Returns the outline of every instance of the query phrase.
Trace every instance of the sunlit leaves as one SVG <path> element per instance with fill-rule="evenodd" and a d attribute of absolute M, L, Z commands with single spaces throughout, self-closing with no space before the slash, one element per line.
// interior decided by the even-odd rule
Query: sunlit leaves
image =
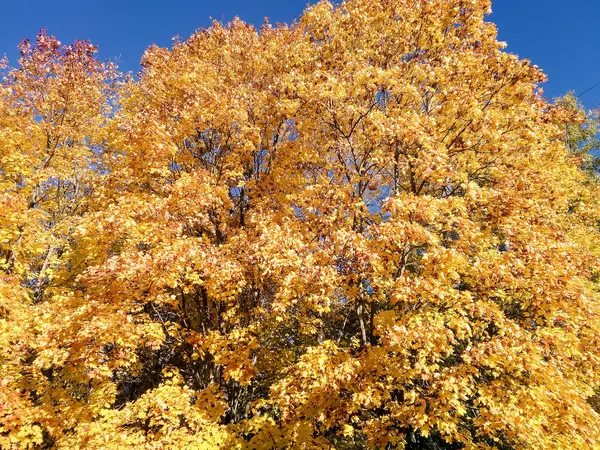
<path fill-rule="evenodd" d="M 22 65 L 11 73 L 2 89 L 0 252 L 0 314 L 2 377 L 1 444 L 66 448 L 401 448 L 415 444 L 477 448 L 590 448 L 599 440 L 599 415 L 588 402 L 600 384 L 598 277 L 598 188 L 564 145 L 564 125 L 572 117 L 565 109 L 550 107 L 538 88 L 544 77 L 539 69 L 503 51 L 492 25 L 484 21 L 488 0 L 349 1 L 336 6 L 324 1 L 310 7 L 295 25 L 254 28 L 238 20 L 199 31 L 170 50 L 152 47 L 143 55 L 141 75 L 114 86 L 114 67 L 97 62 L 88 43 L 64 47 L 43 33 L 34 47 L 24 43 Z"/>

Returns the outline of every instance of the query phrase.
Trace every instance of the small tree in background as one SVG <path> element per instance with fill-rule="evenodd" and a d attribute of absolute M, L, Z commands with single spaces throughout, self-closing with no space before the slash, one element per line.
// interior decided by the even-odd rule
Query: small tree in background
<path fill-rule="evenodd" d="M 556 105 L 574 113 L 572 122 L 565 124 L 565 144 L 571 152 L 581 158 L 581 167 L 586 171 L 590 173 L 597 173 L 600 168 L 600 158 L 598 154 L 600 150 L 600 139 L 598 135 L 600 131 L 600 112 L 597 110 L 586 111 L 583 105 L 573 91 L 555 99 Z"/>

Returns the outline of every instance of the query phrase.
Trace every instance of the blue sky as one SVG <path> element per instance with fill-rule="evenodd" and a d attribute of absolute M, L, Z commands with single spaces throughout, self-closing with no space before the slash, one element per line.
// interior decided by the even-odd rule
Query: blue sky
<path fill-rule="evenodd" d="M 0 0 L 3 19 L 0 29 L 0 55 L 6 53 L 13 63 L 17 57 L 16 44 L 25 37 L 34 37 L 39 29 L 45 28 L 65 43 L 77 39 L 91 39 L 100 49 L 100 57 L 118 59 L 121 69 L 128 71 L 137 71 L 139 60 L 144 50 L 152 43 L 169 47 L 173 35 L 187 37 L 196 29 L 210 24 L 210 17 L 226 22 L 237 15 L 247 22 L 260 24 L 267 15 L 272 22 L 290 22 L 301 14 L 308 0 L 266 0 L 260 1 L 226 0 Z M 532 61 L 548 73 L 549 81 L 544 87 L 547 97 L 552 98 L 572 89 L 580 93 L 600 80 L 600 51 L 596 50 L 599 40 L 597 31 L 600 23 L 600 0 L 495 0 L 493 4 L 494 12 L 490 19 L 498 25 L 500 40 L 508 42 L 508 50 Z M 588 108 L 600 107 L 600 86 L 581 97 Z"/>

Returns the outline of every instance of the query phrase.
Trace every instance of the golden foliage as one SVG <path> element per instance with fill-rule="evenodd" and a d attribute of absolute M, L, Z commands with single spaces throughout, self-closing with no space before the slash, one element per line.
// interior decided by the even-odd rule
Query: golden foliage
<path fill-rule="evenodd" d="M 545 78 L 539 69 L 502 50 L 493 25 L 484 21 L 488 0 L 349 0 L 338 6 L 323 1 L 309 8 L 295 25 L 256 29 L 238 20 L 226 26 L 217 23 L 168 49 L 152 47 L 145 53 L 139 78 L 118 81 L 114 67 L 94 60 L 94 47 L 80 41 L 67 48 L 43 33 L 34 45 L 24 42 L 20 67 L 9 71 L 0 93 L 0 448 L 416 448 L 427 443 L 451 448 L 590 449 L 600 443 L 600 417 L 589 401 L 600 384 L 600 343 L 598 189 L 564 144 L 564 128 L 573 119 L 567 110 L 550 106 L 538 86 Z"/>

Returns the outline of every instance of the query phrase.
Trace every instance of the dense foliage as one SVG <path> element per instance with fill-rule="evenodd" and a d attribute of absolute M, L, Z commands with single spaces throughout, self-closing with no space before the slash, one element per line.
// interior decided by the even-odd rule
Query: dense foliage
<path fill-rule="evenodd" d="M 0 85 L 0 448 L 124 449 L 236 448 L 571 449 L 599 448 L 600 416 L 594 409 L 594 390 L 600 385 L 599 216 L 597 184 L 582 167 L 581 148 L 568 145 L 582 121 L 573 104 L 549 105 L 538 86 L 545 78 L 539 69 L 502 50 L 493 25 L 484 21 L 490 0 L 349 0 L 336 7 L 325 1 L 308 8 L 295 25 L 256 29 L 239 21 L 202 30 L 168 50 L 154 47 L 145 52 L 139 77 L 121 77 L 112 65 L 96 60 L 94 47 L 85 41 L 66 46 L 44 33 L 21 45 L 21 60 Z"/>

